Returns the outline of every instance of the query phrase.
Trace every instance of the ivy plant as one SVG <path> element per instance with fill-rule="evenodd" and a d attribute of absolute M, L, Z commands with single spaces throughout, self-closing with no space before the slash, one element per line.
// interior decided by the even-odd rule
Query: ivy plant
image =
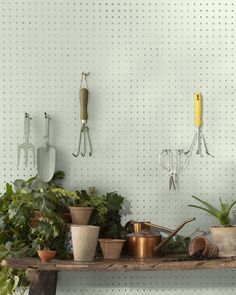
<path fill-rule="evenodd" d="M 35 256 L 39 248 L 51 247 L 58 252 L 59 256 L 64 258 L 66 253 L 65 248 L 65 225 L 62 219 L 56 213 L 59 206 L 63 207 L 63 203 L 58 202 L 59 197 L 57 192 L 52 191 L 59 186 L 58 182 L 65 176 L 63 172 L 56 172 L 51 183 L 45 184 L 35 177 L 26 181 L 22 180 L 17 180 L 12 184 L 7 183 L 5 191 L 0 197 L 0 263 L 4 258 L 10 257 Z M 23 294 L 28 285 L 25 271 L 18 270 L 14 270 L 10 268 L 2 267 L 0 270 L 0 295 L 9 295 L 14 294 L 15 289 L 20 286 L 21 293 Z M 36 210 L 40 211 L 42 216 L 36 229 L 31 228 L 31 221 Z"/>

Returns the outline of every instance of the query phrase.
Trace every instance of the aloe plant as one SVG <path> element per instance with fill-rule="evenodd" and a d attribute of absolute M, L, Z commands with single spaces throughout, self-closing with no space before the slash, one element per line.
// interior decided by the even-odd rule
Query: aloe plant
<path fill-rule="evenodd" d="M 236 200 L 234 201 L 229 205 L 229 203 L 223 203 L 220 197 L 220 209 L 218 209 L 213 206 L 207 202 L 202 200 L 199 198 L 195 196 L 192 196 L 193 198 L 205 206 L 203 207 L 195 205 L 189 205 L 187 206 L 203 210 L 214 216 L 219 221 L 222 226 L 229 226 L 230 224 L 230 219 L 229 215 L 231 210 L 236 203 Z"/>

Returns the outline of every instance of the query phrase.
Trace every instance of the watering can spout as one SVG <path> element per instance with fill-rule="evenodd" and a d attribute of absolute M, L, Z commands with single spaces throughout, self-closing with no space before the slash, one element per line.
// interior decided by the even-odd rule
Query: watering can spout
<path fill-rule="evenodd" d="M 155 247 L 154 250 L 156 253 L 165 245 L 182 229 L 186 224 L 190 222 L 195 220 L 195 218 L 190 218 L 188 219 L 183 222 L 172 232 L 164 239 L 163 238 L 162 242 Z"/>

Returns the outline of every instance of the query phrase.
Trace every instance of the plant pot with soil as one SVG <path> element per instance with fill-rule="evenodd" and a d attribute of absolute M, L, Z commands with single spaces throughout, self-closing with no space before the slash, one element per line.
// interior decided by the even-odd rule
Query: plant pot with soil
<path fill-rule="evenodd" d="M 99 219 L 103 220 L 105 218 L 105 214 L 107 213 L 106 203 L 103 196 L 97 196 L 96 193 L 96 188 L 92 187 L 88 189 L 88 193 L 86 190 L 76 191 L 77 196 L 71 196 L 71 203 L 70 207 L 69 207 L 72 220 L 72 224 L 82 225 L 86 225 L 89 223 L 91 216 L 92 218 L 92 213 L 96 211 L 96 215 L 98 215 Z"/>
<path fill-rule="evenodd" d="M 47 263 L 49 262 L 56 256 L 57 252 L 58 251 L 54 251 L 45 249 L 43 250 L 38 250 L 37 252 L 40 259 L 42 263 Z"/>
<path fill-rule="evenodd" d="M 91 216 L 94 209 L 95 208 L 89 207 L 82 207 L 70 206 L 69 209 L 70 209 L 70 213 L 72 221 L 72 224 L 83 225 L 87 225 L 89 222 Z"/>
<path fill-rule="evenodd" d="M 125 242 L 127 241 L 123 239 L 99 239 L 99 241 L 102 252 L 104 259 L 116 259 L 120 258 L 121 252 Z"/>
<path fill-rule="evenodd" d="M 188 205 L 191 207 L 203 210 L 212 215 L 218 220 L 221 226 L 213 226 L 210 228 L 212 241 L 218 248 L 218 257 L 227 257 L 236 256 L 236 226 L 232 226 L 230 218 L 230 212 L 233 207 L 236 203 L 234 200 L 231 204 L 225 203 L 224 204 L 220 198 L 220 209 L 216 208 L 207 202 L 200 199 L 195 196 L 191 196 L 196 200 L 201 203 L 204 207 L 199 206 L 195 205 Z"/>
<path fill-rule="evenodd" d="M 57 252 L 56 250 L 62 239 L 62 241 L 65 239 L 66 225 L 61 218 L 57 216 L 57 214 L 53 215 L 51 211 L 50 217 L 42 216 L 39 220 L 38 226 L 32 229 L 32 239 L 33 241 L 32 246 L 32 250 L 36 249 L 39 257 L 43 263 L 47 263 L 56 256 Z"/>
<path fill-rule="evenodd" d="M 119 259 L 124 245 L 126 241 L 124 238 L 124 228 L 121 224 L 121 217 L 120 210 L 124 209 L 124 198 L 115 192 L 109 192 L 104 197 L 106 201 L 107 207 L 107 213 L 103 221 L 98 224 L 101 226 L 99 243 L 104 259 Z"/>

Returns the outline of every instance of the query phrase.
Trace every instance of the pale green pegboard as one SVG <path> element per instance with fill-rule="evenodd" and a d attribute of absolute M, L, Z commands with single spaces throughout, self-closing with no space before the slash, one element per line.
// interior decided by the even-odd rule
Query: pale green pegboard
<path fill-rule="evenodd" d="M 32 119 L 32 140 L 38 147 L 42 142 L 41 122 L 44 110 L 51 114 L 51 142 L 58 150 L 58 168 L 66 170 L 68 186 L 85 188 L 93 184 L 102 192 L 116 190 L 124 195 L 131 203 L 133 214 L 124 218 L 146 219 L 173 228 L 182 220 L 193 215 L 197 217 L 196 223 L 186 227 L 185 233 L 192 232 L 197 225 L 204 229 L 215 222 L 204 214 L 188 208 L 191 193 L 216 203 L 219 197 L 230 200 L 235 197 L 236 185 L 235 181 L 236 169 L 235 71 L 236 49 L 236 5 L 233 0 L 185 1 L 164 0 L 64 1 L 60 0 L 50 1 L 9 1 L 2 0 L 0 4 L 1 22 L 0 30 L 1 38 L 1 120 L 0 139 L 1 183 L 20 177 L 24 178 L 35 174 L 36 170 L 32 166 L 16 168 L 16 145 L 22 141 L 23 112 L 30 112 Z M 204 291 L 204 294 L 219 293 L 234 294 L 235 290 L 234 277 L 236 271 L 199 271 L 174 273 L 138 273 L 114 275 L 110 274 L 60 274 L 58 294 L 77 294 L 78 289 L 84 294 L 98 293 L 129 294 L 147 293 L 174 294 Z M 193 117 L 193 91 L 202 91 L 204 99 L 204 132 L 207 137 L 208 145 L 215 158 L 194 158 L 189 168 L 181 175 L 179 191 L 169 193 L 166 172 L 159 167 L 158 156 L 162 148 L 188 148 L 194 134 Z M 79 83 L 81 71 L 90 71 L 89 82 L 90 91 L 88 123 L 94 151 L 93 157 L 75 159 L 71 153 L 77 148 L 80 124 L 79 113 Z"/>

